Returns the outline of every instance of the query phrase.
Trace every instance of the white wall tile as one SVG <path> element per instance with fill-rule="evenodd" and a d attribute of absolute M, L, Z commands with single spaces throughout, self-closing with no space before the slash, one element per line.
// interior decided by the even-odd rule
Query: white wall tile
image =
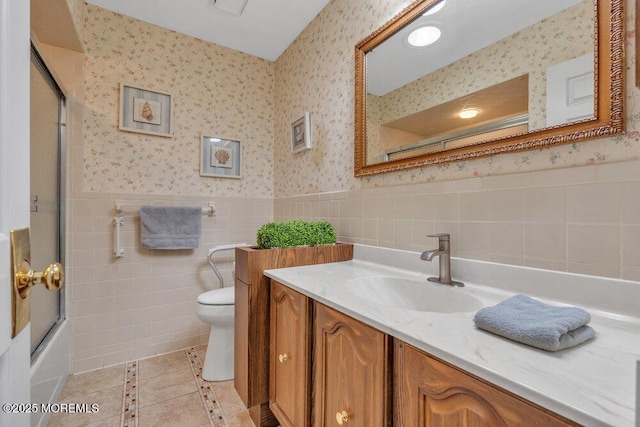
<path fill-rule="evenodd" d="M 566 262 L 566 223 L 526 223 L 524 229 L 524 256 L 527 258 L 533 258 Z"/>
<path fill-rule="evenodd" d="M 511 221 L 518 222 L 523 221 L 524 215 L 524 192 L 520 189 L 516 190 L 501 190 L 485 192 L 482 193 L 484 197 L 488 199 L 488 220 L 494 222 L 500 221 L 511 222 Z"/>
<path fill-rule="evenodd" d="M 524 247 L 524 226 L 520 223 L 489 223 L 489 253 L 495 255 L 519 257 L 523 257 Z"/>
<path fill-rule="evenodd" d="M 427 250 L 433 244 L 435 239 L 426 236 L 435 234 L 434 229 L 434 223 L 431 221 L 413 220 L 413 243 L 414 247 L 418 247 L 420 251 Z"/>
<path fill-rule="evenodd" d="M 621 220 L 623 224 L 640 224 L 640 181 L 636 181 L 632 182 L 626 182 L 622 183 L 621 208 Z M 639 169 L 637 165 L 634 166 Z"/>
<path fill-rule="evenodd" d="M 534 188 L 528 188 L 524 190 L 525 202 L 524 216 L 526 221 L 531 222 L 562 222 L 566 221 L 566 191 L 565 187 L 538 187 Z"/>
<path fill-rule="evenodd" d="M 377 198 L 378 206 L 378 217 L 382 219 L 394 219 L 394 201 L 393 197 L 383 197 Z"/>
<path fill-rule="evenodd" d="M 460 193 L 459 198 L 459 217 L 460 221 L 486 221 L 488 217 L 489 201 L 485 192 L 466 192 L 464 193 Z"/>
<path fill-rule="evenodd" d="M 434 197 L 430 195 L 415 195 L 413 198 L 413 206 L 412 204 L 413 212 L 412 219 L 417 220 L 427 220 L 432 221 L 434 218 Z"/>
<path fill-rule="evenodd" d="M 381 241 L 389 241 L 389 242 L 393 241 L 394 231 L 394 221 L 385 219 L 379 219 L 377 224 L 378 232 L 378 239 Z"/>
<path fill-rule="evenodd" d="M 413 214 L 413 197 L 410 195 L 403 195 L 394 197 L 392 202 L 393 206 L 393 218 L 395 219 L 404 220 L 411 219 Z"/>
<path fill-rule="evenodd" d="M 568 261 L 576 263 L 586 263 L 599 265 L 620 266 L 620 227 L 616 225 L 593 225 L 569 224 L 567 230 L 567 247 Z"/>
<path fill-rule="evenodd" d="M 413 244 L 413 226 L 412 221 L 408 220 L 395 220 L 394 223 L 394 247 L 398 249 L 410 250 Z"/>
<path fill-rule="evenodd" d="M 561 186 L 576 184 L 596 182 L 596 168 L 589 166 L 580 167 L 562 168 L 539 171 L 531 173 L 531 185 L 534 187 Z"/>
<path fill-rule="evenodd" d="M 620 162 L 604 164 L 600 164 L 595 167 L 598 181 L 603 182 L 630 181 L 640 181 L 640 170 L 636 161 L 626 161 L 624 162 Z"/>
<path fill-rule="evenodd" d="M 594 223 L 615 223 L 619 222 L 620 214 L 620 185 L 617 183 L 599 183 L 597 184 L 592 184 L 569 186 L 566 191 L 567 203 L 567 222 Z"/>
<path fill-rule="evenodd" d="M 486 254 L 489 252 L 489 228 L 487 223 L 477 222 L 461 222 L 459 226 L 458 245 L 459 251 L 476 252 L 480 252 Z"/>
<path fill-rule="evenodd" d="M 640 225 L 621 225 L 621 266 L 629 268 L 640 268 Z"/>
<path fill-rule="evenodd" d="M 434 220 L 439 221 L 457 221 L 460 217 L 459 195 L 456 193 L 448 193 L 446 194 L 442 194 L 434 195 Z"/>
<path fill-rule="evenodd" d="M 378 226 L 377 228 L 378 220 L 376 219 L 363 219 L 363 238 L 370 240 L 374 240 L 374 241 L 378 239 Z"/>

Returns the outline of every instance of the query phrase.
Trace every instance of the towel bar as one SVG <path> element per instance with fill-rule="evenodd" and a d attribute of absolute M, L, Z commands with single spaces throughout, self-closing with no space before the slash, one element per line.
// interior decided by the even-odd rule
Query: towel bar
<path fill-rule="evenodd" d="M 114 203 L 116 214 L 113 218 L 114 230 L 114 258 L 124 258 L 125 252 L 123 248 L 121 248 L 120 236 L 121 228 L 124 225 L 125 207 L 131 209 L 128 213 L 136 213 L 139 211 L 139 207 L 133 207 L 129 208 L 129 206 L 125 204 L 124 200 L 115 200 Z M 216 204 L 213 202 L 209 202 L 207 207 L 203 207 L 202 210 L 203 215 L 213 216 L 216 211 Z"/>
<path fill-rule="evenodd" d="M 129 207 L 129 205 L 125 205 L 124 200 L 114 200 L 114 204 L 116 212 L 124 213 L 125 209 L 131 209 L 130 213 L 135 213 L 139 211 L 139 207 Z M 207 207 L 202 207 L 202 213 L 211 216 L 215 214 L 216 210 L 216 206 L 215 202 L 209 202 Z"/>

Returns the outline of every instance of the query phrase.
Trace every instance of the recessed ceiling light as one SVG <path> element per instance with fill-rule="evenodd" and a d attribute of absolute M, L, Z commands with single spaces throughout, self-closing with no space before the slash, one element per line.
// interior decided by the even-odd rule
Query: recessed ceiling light
<path fill-rule="evenodd" d="M 434 14 L 441 10 L 444 6 L 447 0 L 443 0 L 430 7 L 422 16 L 426 16 Z"/>
<path fill-rule="evenodd" d="M 465 108 L 459 112 L 459 117 L 463 119 L 473 118 L 477 116 L 479 114 L 479 110 L 476 108 Z"/>
<path fill-rule="evenodd" d="M 441 35 L 441 31 L 439 28 L 432 26 L 424 26 L 418 28 L 409 34 L 407 41 L 411 46 L 418 47 L 422 47 L 430 45 L 434 43 L 439 39 Z"/>

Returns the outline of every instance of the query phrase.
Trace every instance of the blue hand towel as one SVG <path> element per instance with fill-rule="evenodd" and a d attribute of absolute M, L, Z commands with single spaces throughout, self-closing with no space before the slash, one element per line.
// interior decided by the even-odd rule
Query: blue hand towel
<path fill-rule="evenodd" d="M 173 207 L 151 206 L 141 206 L 140 211 L 141 234 L 140 243 L 142 247 L 154 249 L 193 249 L 198 247 L 201 227 L 202 208 L 198 207 Z"/>
<path fill-rule="evenodd" d="M 589 313 L 582 308 L 574 307 L 561 307 L 548 305 L 528 296 L 519 294 L 497 304 L 497 305 L 479 310 L 474 317 L 474 321 L 477 327 L 518 342 L 549 351 L 557 351 L 577 345 L 593 337 L 596 332 L 588 324 L 591 318 Z"/>

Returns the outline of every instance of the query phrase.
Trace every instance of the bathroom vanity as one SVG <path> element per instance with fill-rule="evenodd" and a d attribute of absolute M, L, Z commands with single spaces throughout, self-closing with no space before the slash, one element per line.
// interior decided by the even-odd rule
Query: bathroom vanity
<path fill-rule="evenodd" d="M 269 426 L 278 424 L 268 408 L 269 385 L 269 322 L 270 304 L 269 279 L 262 274 L 265 269 L 274 268 L 289 267 L 345 261 L 353 258 L 353 244 L 336 243 L 332 245 L 309 247 L 258 249 L 251 247 L 236 248 L 234 336 L 234 387 L 249 411 L 255 426 Z"/>
<path fill-rule="evenodd" d="M 426 282 L 426 277 L 437 272 L 437 266 L 419 260 L 418 253 L 356 245 L 353 261 L 264 271 L 271 280 L 271 361 L 270 406 L 282 426 L 347 424 L 360 426 L 389 425 L 405 426 L 459 424 L 459 420 L 488 425 L 542 425 L 635 426 L 636 363 L 640 358 L 640 283 L 460 259 L 451 259 L 453 277 L 466 283 L 462 289 Z M 549 303 L 582 306 L 590 312 L 597 337 L 579 346 L 553 353 L 529 347 L 477 329 L 472 320 L 477 309 L 495 304 L 517 293 L 526 293 Z"/>

